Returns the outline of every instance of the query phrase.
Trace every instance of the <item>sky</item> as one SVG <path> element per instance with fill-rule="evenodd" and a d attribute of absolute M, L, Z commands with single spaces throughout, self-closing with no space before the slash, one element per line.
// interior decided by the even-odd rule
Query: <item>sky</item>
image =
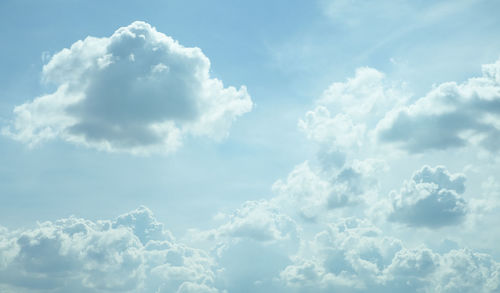
<path fill-rule="evenodd" d="M 74 293 L 132 292 L 136 293 L 351 292 L 500 292 L 500 115 L 500 2 L 491 0 L 421 1 L 400 0 L 218 1 L 186 0 L 116 1 L 72 0 L 4 0 L 0 2 L 0 192 L 0 293 Z"/>

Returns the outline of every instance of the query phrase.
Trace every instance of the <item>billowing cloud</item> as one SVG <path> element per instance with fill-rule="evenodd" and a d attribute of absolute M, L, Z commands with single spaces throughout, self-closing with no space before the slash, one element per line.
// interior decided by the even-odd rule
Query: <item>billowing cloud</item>
<path fill-rule="evenodd" d="M 319 232 L 309 233 L 302 231 L 298 224 L 290 225 L 291 219 L 277 207 L 270 208 L 269 202 L 248 202 L 217 229 L 221 231 L 214 240 L 223 242 L 224 248 L 204 249 L 188 246 L 175 239 L 154 217 L 149 209 L 142 207 L 111 220 L 91 221 L 74 217 L 43 223 L 32 229 L 9 230 L 0 227 L 0 288 L 2 292 L 62 292 L 102 293 L 109 292 L 175 292 L 179 293 L 254 292 L 360 292 L 497 292 L 500 288 L 500 264 L 490 256 L 467 249 L 451 249 L 437 253 L 423 246 L 408 248 L 403 241 L 387 235 L 367 220 L 355 218 L 338 218 L 323 225 Z M 262 230 L 263 235 L 272 230 L 274 239 L 255 237 L 255 230 Z M 264 223 L 275 225 L 271 230 Z"/>
<path fill-rule="evenodd" d="M 280 282 L 276 279 L 283 268 L 290 264 L 289 256 L 296 252 L 301 242 L 300 229 L 297 223 L 272 201 L 262 200 L 258 201 L 247 201 L 232 213 L 225 215 L 219 213 L 218 218 L 225 220 L 219 227 L 206 231 L 193 231 L 191 239 L 206 241 L 220 269 L 219 277 L 220 283 L 229 292 L 281 292 Z"/>
<path fill-rule="evenodd" d="M 221 238 L 228 237 L 242 239 L 251 239 L 256 241 L 271 242 L 286 239 L 295 239 L 297 236 L 297 227 L 295 222 L 288 216 L 280 212 L 278 207 L 267 201 L 262 200 L 260 201 L 248 201 L 243 204 L 241 208 L 237 209 L 231 214 L 227 216 L 227 222 L 215 230 L 211 231 L 212 235 L 217 238 Z"/>
<path fill-rule="evenodd" d="M 53 222 L 42 223 L 37 228 L 17 231 L 0 230 L 0 281 L 2 292 L 171 292 L 218 292 L 213 286 L 215 281 L 214 262 L 205 252 L 191 248 L 177 242 L 173 238 L 154 218 L 150 210 L 143 207 L 119 217 L 114 221 L 91 221 L 73 217 Z"/>
<path fill-rule="evenodd" d="M 339 209 L 356 205 L 365 201 L 374 195 L 378 190 L 378 183 L 374 175 L 381 172 L 385 171 L 387 167 L 383 161 L 369 159 L 362 161 L 356 160 L 346 163 L 341 169 L 333 169 L 327 172 L 319 168 L 315 168 L 307 161 L 296 166 L 289 174 L 286 180 L 279 180 L 274 183 L 272 189 L 277 196 L 271 200 L 277 206 L 294 216 L 307 221 L 314 221 L 323 216 L 330 210 Z"/>
<path fill-rule="evenodd" d="M 319 143 L 328 151 L 335 150 L 345 152 L 355 150 L 364 145 L 367 134 L 385 114 L 389 110 L 396 105 L 404 103 L 407 98 L 400 90 L 400 86 L 387 82 L 383 73 L 372 68 L 364 67 L 357 69 L 354 77 L 348 79 L 344 82 L 333 82 L 316 102 L 316 108 L 307 112 L 304 119 L 299 120 L 299 129 L 305 132 L 308 138 Z"/>
<path fill-rule="evenodd" d="M 290 292 L 393 292 L 497 292 L 500 288 L 500 264 L 494 261 L 491 256 L 464 249 L 452 250 L 440 255 L 422 246 L 414 248 L 407 248 L 400 240 L 390 237 L 383 236 L 382 231 L 363 220 L 350 218 L 340 220 L 334 224 L 330 224 L 327 229 L 317 234 L 314 240 L 295 258 L 294 263 L 286 267 L 280 274 L 280 278 Z"/>
<path fill-rule="evenodd" d="M 392 191 L 391 196 L 393 210 L 389 216 L 389 221 L 400 222 L 412 226 L 434 228 L 458 224 L 463 220 L 467 213 L 467 203 L 461 195 L 465 190 L 465 176 L 461 174 L 450 174 L 444 167 L 440 166 L 433 168 L 424 165 L 421 170 L 417 171 L 409 181 L 405 183 L 400 192 Z"/>
<path fill-rule="evenodd" d="M 475 145 L 492 152 L 497 152 L 500 148 L 500 60 L 492 64 L 482 65 L 482 77 L 472 78 L 461 84 L 451 82 L 440 84 L 423 97 L 412 104 L 404 107 L 399 107 L 389 112 L 383 120 L 377 125 L 377 134 L 380 141 L 392 143 L 411 153 L 420 153 L 430 150 L 440 150 Z"/>
<path fill-rule="evenodd" d="M 210 61 L 199 48 L 187 48 L 143 22 L 135 22 L 119 29 L 111 36 L 102 38 L 89 37 L 76 42 L 69 48 L 56 53 L 44 67 L 42 75 L 44 81 L 55 85 L 57 89 L 52 93 L 38 97 L 32 101 L 15 107 L 13 124 L 3 129 L 3 133 L 31 145 L 57 137 L 63 140 L 108 151 L 124 151 L 134 153 L 165 152 L 173 151 L 180 146 L 184 135 L 203 136 L 220 139 L 226 136 L 230 126 L 235 118 L 251 110 L 252 102 L 246 88 L 224 87 L 222 81 L 209 77 Z"/>

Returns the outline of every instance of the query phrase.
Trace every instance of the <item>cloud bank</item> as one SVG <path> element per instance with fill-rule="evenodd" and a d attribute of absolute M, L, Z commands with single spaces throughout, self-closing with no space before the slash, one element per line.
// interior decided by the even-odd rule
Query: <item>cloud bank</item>
<path fill-rule="evenodd" d="M 69 48 L 56 53 L 44 67 L 42 74 L 43 80 L 58 87 L 55 92 L 41 96 L 14 108 L 15 117 L 10 126 L 3 129 L 3 133 L 17 140 L 33 145 L 54 138 L 107 151 L 123 151 L 133 153 L 168 152 L 175 151 L 182 143 L 182 138 L 188 135 L 209 137 L 215 139 L 225 138 L 235 118 L 251 110 L 252 102 L 246 88 L 224 87 L 222 81 L 210 77 L 210 61 L 199 48 L 184 47 L 171 38 L 157 31 L 147 23 L 137 21 L 114 32 L 112 36 L 101 38 L 90 37 L 76 42 Z"/>
<path fill-rule="evenodd" d="M 18 231 L 1 230 L 0 241 L 1 252 L 0 265 L 0 287 L 3 292 L 176 292 L 219 292 L 213 287 L 215 280 L 214 261 L 203 251 L 191 248 L 177 242 L 155 219 L 149 209 L 142 207 L 112 221 L 108 220 L 95 222 L 73 217 L 40 224 L 37 228 Z"/>
<path fill-rule="evenodd" d="M 36 228 L 11 231 L 0 228 L 0 289 L 5 292 L 185 292 L 197 293 L 228 292 L 333 292 L 497 292 L 500 288 L 500 264 L 489 255 L 466 249 L 454 249 L 439 253 L 423 246 L 409 247 L 402 240 L 386 235 L 367 219 L 352 218 L 338 218 L 322 225 L 323 229 L 310 236 L 277 207 L 270 208 L 267 202 L 248 202 L 218 228 L 220 232 L 215 237 L 216 248 L 193 248 L 174 238 L 155 218 L 148 208 L 142 207 L 111 220 L 92 221 L 73 217 L 40 224 Z M 271 229 L 261 223 L 273 222 Z M 283 219 L 289 222 L 283 226 Z"/>

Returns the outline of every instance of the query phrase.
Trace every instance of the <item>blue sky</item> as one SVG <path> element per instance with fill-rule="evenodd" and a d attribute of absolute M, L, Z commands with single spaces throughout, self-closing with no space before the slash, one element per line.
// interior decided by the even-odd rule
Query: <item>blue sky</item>
<path fill-rule="evenodd" d="M 498 292 L 500 288 L 499 212 L 500 206 L 500 37 L 499 2 L 483 0 L 435 1 L 379 1 L 337 0 L 297 1 L 2 1 L 0 23 L 3 39 L 0 56 L 0 292 L 364 292 Z"/>

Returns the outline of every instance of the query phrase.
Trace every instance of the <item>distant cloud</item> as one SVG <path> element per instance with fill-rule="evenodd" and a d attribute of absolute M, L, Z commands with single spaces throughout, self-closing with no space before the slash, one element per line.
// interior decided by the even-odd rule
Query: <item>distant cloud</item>
<path fill-rule="evenodd" d="M 38 228 L 10 232 L 6 230 L 0 230 L 0 287 L 3 292 L 125 292 L 218 292 L 213 286 L 215 277 L 213 260 L 203 251 L 191 248 L 177 242 L 157 223 L 149 209 L 142 207 L 111 221 L 91 221 L 72 217 L 53 222 L 41 223 Z"/>
<path fill-rule="evenodd" d="M 386 167 L 383 162 L 376 160 L 369 159 L 364 161 L 354 160 L 345 164 L 342 168 L 330 170 L 327 172 L 313 168 L 308 161 L 298 165 L 290 172 L 286 180 L 278 180 L 273 185 L 273 191 L 277 196 L 271 200 L 275 205 L 286 210 L 304 220 L 309 221 L 315 221 L 319 217 L 323 216 L 329 210 L 337 209 L 358 204 L 364 201 L 367 195 L 377 191 L 377 183 L 373 175 L 384 171 Z"/>
<path fill-rule="evenodd" d="M 215 237 L 220 238 L 229 237 L 239 239 L 251 239 L 256 241 L 271 242 L 281 240 L 288 238 L 295 238 L 297 235 L 297 227 L 295 222 L 289 217 L 279 212 L 279 208 L 264 200 L 259 201 L 248 201 L 243 204 L 241 208 L 235 210 L 232 214 L 228 215 L 228 221 L 215 230 L 211 232 Z"/>
<path fill-rule="evenodd" d="M 343 153 L 355 151 L 364 146 L 369 132 L 374 128 L 379 119 L 383 118 L 386 112 L 395 106 L 404 104 L 409 97 L 403 93 L 400 85 L 389 83 L 382 72 L 368 67 L 361 67 L 356 70 L 354 77 L 348 79 L 344 82 L 333 82 L 316 102 L 316 108 L 307 112 L 304 118 L 299 120 L 298 126 L 306 135 L 310 139 L 320 144 L 325 151 L 330 152 L 334 151 Z"/>
<path fill-rule="evenodd" d="M 415 172 L 410 181 L 406 182 L 400 192 L 391 192 L 392 204 L 392 211 L 389 217 L 389 221 L 400 222 L 412 226 L 433 228 L 437 228 L 449 225 L 456 225 L 462 222 L 467 213 L 467 203 L 461 195 L 465 190 L 465 176 L 461 174 L 450 174 L 444 167 L 440 166 L 433 168 L 425 166 L 420 170 Z"/>
<path fill-rule="evenodd" d="M 463 147 L 473 145 L 477 145 L 488 151 L 495 152 L 500 151 L 500 60 L 492 64 L 483 65 L 482 69 L 483 73 L 481 77 L 472 78 L 461 84 L 450 82 L 441 84 L 411 105 L 396 108 L 388 113 L 377 127 L 377 136 L 381 142 L 393 143 L 399 147 L 411 153 L 422 153 L 429 150 L 440 150 Z"/>
<path fill-rule="evenodd" d="M 328 159 L 327 165 L 337 167 L 343 164 L 350 153 L 356 152 L 361 149 L 365 151 L 378 147 L 380 142 L 395 146 L 410 153 L 422 153 L 432 150 L 442 150 L 472 146 L 478 146 L 483 150 L 496 153 L 500 150 L 500 59 L 494 63 L 482 65 L 482 77 L 472 78 L 463 83 L 449 82 L 438 85 L 423 97 L 409 104 L 411 94 L 405 92 L 403 84 L 391 83 L 386 80 L 384 74 L 372 68 L 363 67 L 356 70 L 355 76 L 343 82 L 334 82 L 316 102 L 315 108 L 307 112 L 304 118 L 299 120 L 298 125 L 308 138 L 318 143 L 321 149 L 320 156 Z"/>
<path fill-rule="evenodd" d="M 76 42 L 69 48 L 56 53 L 44 67 L 42 76 L 44 81 L 58 86 L 56 91 L 15 107 L 14 112 L 15 117 L 11 125 L 1 131 L 13 138 L 32 145 L 57 137 L 67 141 L 107 151 L 123 151 L 133 153 L 166 152 L 174 151 L 180 146 L 185 135 L 202 136 L 218 139 L 225 138 L 234 119 L 252 109 L 252 101 L 244 86 L 239 89 L 232 87 L 225 88 L 220 80 L 209 77 L 210 61 L 199 48 L 187 48 L 143 22 L 135 22 L 119 29 L 111 36 L 102 38 L 89 37 Z"/>
<path fill-rule="evenodd" d="M 286 267 L 280 274 L 280 280 L 293 292 L 374 292 L 437 292 L 441 293 L 462 292 L 496 292 L 500 287 L 500 264 L 494 261 L 491 256 L 464 249 L 450 251 L 443 254 L 438 254 L 429 249 L 422 246 L 410 249 L 404 246 L 400 240 L 390 237 L 384 237 L 382 232 L 368 222 L 357 219 L 341 219 L 336 223 L 329 224 L 327 229 L 317 234 L 314 240 L 294 259 L 294 263 Z"/>
<path fill-rule="evenodd" d="M 330 219 L 311 231 L 302 228 L 283 210 L 267 201 L 247 202 L 216 229 L 221 232 L 213 238 L 215 246 L 204 249 L 188 246 L 175 239 L 156 219 L 148 208 L 142 207 L 111 220 L 92 221 L 74 217 L 43 223 L 32 229 L 10 230 L 0 227 L 0 290 L 5 293 L 80 292 L 128 292 L 145 293 L 149 292 L 206 293 L 229 292 L 233 293 L 250 292 L 333 292 L 437 292 L 441 293 L 462 292 L 497 292 L 500 287 L 500 264 L 490 256 L 465 249 L 448 249 L 439 253 L 423 246 L 408 248 L 402 240 L 386 235 L 367 219 L 349 218 Z M 450 181 L 452 185 L 459 183 Z"/>

